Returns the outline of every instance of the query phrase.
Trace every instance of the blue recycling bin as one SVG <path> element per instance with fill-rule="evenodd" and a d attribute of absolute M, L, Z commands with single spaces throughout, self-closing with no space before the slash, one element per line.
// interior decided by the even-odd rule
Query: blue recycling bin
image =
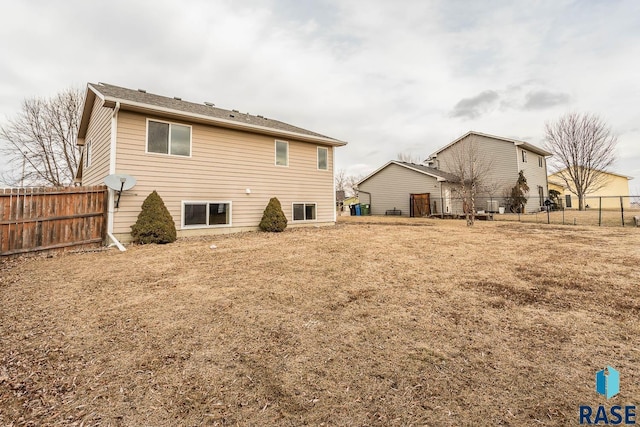
<path fill-rule="evenodd" d="M 356 216 L 361 216 L 361 206 L 359 203 L 355 205 L 355 208 Z"/>

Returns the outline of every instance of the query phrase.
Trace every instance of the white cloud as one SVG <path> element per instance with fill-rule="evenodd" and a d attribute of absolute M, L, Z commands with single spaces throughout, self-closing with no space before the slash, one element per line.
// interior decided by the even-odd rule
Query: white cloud
<path fill-rule="evenodd" d="M 379 0 L 367 2 L 330 0 L 307 2 L 281 0 L 236 2 L 227 0 L 190 2 L 188 8 L 175 1 L 71 1 L 59 3 L 32 1 L 11 3 L 3 8 L 4 22 L 0 30 L 2 63 L 0 67 L 0 118 L 17 112 L 24 97 L 48 96 L 71 85 L 84 85 L 88 81 L 102 81 L 199 102 L 210 101 L 219 106 L 264 115 L 351 142 L 347 147 L 338 149 L 337 167 L 360 173 L 370 172 L 403 152 L 426 155 L 471 129 L 541 143 L 544 123 L 568 111 L 597 112 L 620 133 L 620 173 L 640 175 L 637 166 L 626 160 L 640 157 L 635 127 L 639 121 L 637 71 L 640 61 L 640 3 L 633 1 L 601 2 L 545 1 L 517 5 L 504 1 L 483 2 L 409 1 L 398 4 Z"/>

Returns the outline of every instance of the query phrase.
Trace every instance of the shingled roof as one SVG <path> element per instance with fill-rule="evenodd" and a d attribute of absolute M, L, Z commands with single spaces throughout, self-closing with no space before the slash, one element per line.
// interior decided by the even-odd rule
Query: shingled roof
<path fill-rule="evenodd" d="M 150 93 L 143 90 L 137 90 L 129 89 L 104 83 L 88 83 L 87 96 L 79 136 L 83 137 L 90 113 L 87 109 L 91 107 L 93 96 L 98 96 L 103 100 L 106 107 L 114 107 L 118 102 L 123 110 L 150 111 L 163 115 L 180 116 L 223 126 L 261 133 L 295 137 L 297 136 L 304 140 L 310 140 L 336 146 L 345 145 L 345 142 L 273 119 L 257 115 L 252 115 L 234 110 L 228 110 L 216 107 L 211 103 L 202 104 L 186 101 L 179 98 L 173 98 Z"/>
<path fill-rule="evenodd" d="M 393 164 L 418 172 L 435 178 L 441 182 L 457 182 L 458 178 L 453 174 L 442 171 L 438 169 L 432 168 L 424 165 L 406 162 L 398 161 L 390 161 L 384 165 L 370 174 L 360 180 L 357 184 L 361 184 L 376 174 L 390 165 Z"/>

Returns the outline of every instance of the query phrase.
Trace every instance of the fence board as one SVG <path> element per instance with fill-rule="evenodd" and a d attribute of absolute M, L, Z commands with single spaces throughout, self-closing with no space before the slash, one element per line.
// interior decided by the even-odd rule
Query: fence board
<path fill-rule="evenodd" d="M 104 241 L 106 232 L 107 191 L 105 186 L 86 187 L 26 188 L 0 189 L 0 256 L 11 255 L 30 252 L 69 248 L 76 246 L 98 245 Z"/>

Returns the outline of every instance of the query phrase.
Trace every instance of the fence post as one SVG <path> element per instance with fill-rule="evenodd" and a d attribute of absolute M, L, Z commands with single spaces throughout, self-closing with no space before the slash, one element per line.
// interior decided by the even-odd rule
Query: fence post
<path fill-rule="evenodd" d="M 601 226 L 602 210 L 602 197 L 599 197 L 599 224 L 597 225 Z"/>
<path fill-rule="evenodd" d="M 624 211 L 623 198 L 621 195 L 620 198 L 621 213 L 622 227 L 626 226 L 625 225 L 624 218 Z"/>

